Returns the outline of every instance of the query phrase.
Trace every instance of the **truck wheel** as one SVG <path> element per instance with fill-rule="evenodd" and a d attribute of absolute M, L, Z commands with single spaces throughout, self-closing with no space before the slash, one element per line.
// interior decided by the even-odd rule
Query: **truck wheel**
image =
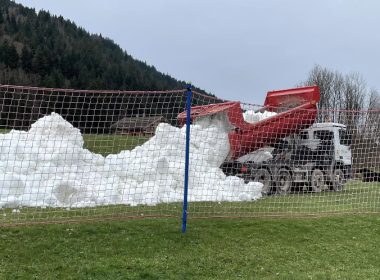
<path fill-rule="evenodd" d="M 345 175 L 342 169 L 341 169 L 338 168 L 333 171 L 333 190 L 336 191 L 342 191 L 346 182 Z"/>
<path fill-rule="evenodd" d="M 271 192 L 271 176 L 268 170 L 266 169 L 260 169 L 256 171 L 254 176 L 253 181 L 262 183 L 263 184 L 262 193 L 267 194 Z"/>
<path fill-rule="evenodd" d="M 280 194 L 284 194 L 288 193 L 291 189 L 292 183 L 292 177 L 290 171 L 284 168 L 282 168 L 278 171 L 277 176 L 277 180 L 276 184 L 277 188 L 276 187 L 276 192 Z"/>
<path fill-rule="evenodd" d="M 311 187 L 313 192 L 321 192 L 325 187 L 325 183 L 324 176 L 323 172 L 319 169 L 315 169 L 312 171 L 311 180 Z"/>

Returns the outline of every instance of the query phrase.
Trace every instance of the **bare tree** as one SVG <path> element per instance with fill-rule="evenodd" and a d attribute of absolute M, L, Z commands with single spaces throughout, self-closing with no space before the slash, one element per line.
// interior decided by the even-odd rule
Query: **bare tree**
<path fill-rule="evenodd" d="M 324 122 L 328 121 L 341 123 L 346 125 L 348 133 L 352 136 L 352 145 L 355 165 L 364 164 L 370 165 L 373 162 L 380 162 L 379 156 L 380 148 L 380 96 L 376 90 L 368 88 L 365 81 L 361 75 L 357 73 L 346 75 L 330 70 L 319 65 L 315 65 L 309 74 L 307 80 L 301 85 L 319 85 L 321 96 L 318 106 L 318 122 Z M 372 152 L 374 154 L 369 156 Z"/>
<path fill-rule="evenodd" d="M 353 113 L 344 111 L 358 111 L 367 109 L 365 105 L 366 96 L 370 94 L 367 89 L 365 81 L 360 75 L 356 73 L 348 75 L 344 75 L 336 71 L 334 71 L 324 68 L 317 64 L 310 72 L 306 81 L 300 84 L 305 85 L 319 85 L 321 96 L 319 103 L 318 102 L 319 114 L 318 121 L 323 121 L 344 122 L 348 125 L 354 125 L 358 120 L 354 118 Z"/>

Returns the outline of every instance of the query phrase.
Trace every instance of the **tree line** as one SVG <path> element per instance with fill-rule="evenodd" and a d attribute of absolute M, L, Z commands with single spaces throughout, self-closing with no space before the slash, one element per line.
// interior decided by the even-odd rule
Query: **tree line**
<path fill-rule="evenodd" d="M 179 89 L 185 88 L 186 83 L 175 79 L 169 75 L 160 72 L 153 66 L 148 65 L 144 62 L 135 59 L 111 40 L 99 34 L 90 34 L 82 28 L 61 16 L 57 17 L 44 10 L 37 12 L 33 9 L 27 8 L 8 0 L 0 0 L 0 83 L 61 88 L 90 89 L 135 90 L 156 90 Z M 197 89 L 199 91 L 205 93 L 203 90 Z"/>

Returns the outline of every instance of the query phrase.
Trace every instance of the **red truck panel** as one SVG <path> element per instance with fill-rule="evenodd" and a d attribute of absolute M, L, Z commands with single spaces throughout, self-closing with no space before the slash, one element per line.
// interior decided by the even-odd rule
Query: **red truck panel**
<path fill-rule="evenodd" d="M 212 115 L 221 112 L 226 112 L 229 122 L 236 128 L 229 133 L 230 147 L 231 151 L 229 155 L 230 159 L 235 159 L 264 146 L 275 142 L 279 139 L 283 138 L 297 132 L 301 129 L 307 128 L 314 123 L 317 115 L 317 103 L 320 97 L 319 89 L 317 86 L 307 87 L 276 91 L 268 92 L 262 111 L 266 110 L 279 113 L 278 114 L 258 122 L 252 124 L 244 121 L 242 109 L 239 102 L 230 102 L 191 107 L 191 119 L 194 120 L 201 116 Z M 183 112 L 178 115 L 178 120 L 180 124 L 186 123 L 186 112 Z"/>

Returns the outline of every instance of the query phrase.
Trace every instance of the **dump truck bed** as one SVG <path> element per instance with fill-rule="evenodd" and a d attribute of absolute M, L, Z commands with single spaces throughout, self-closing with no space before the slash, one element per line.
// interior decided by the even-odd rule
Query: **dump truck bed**
<path fill-rule="evenodd" d="M 221 113 L 226 113 L 229 123 L 235 128 L 229 132 L 230 150 L 229 159 L 233 160 L 260 148 L 273 143 L 280 139 L 288 136 L 312 125 L 315 121 L 317 114 L 317 103 L 320 97 L 319 89 L 316 85 L 311 87 L 305 87 L 268 92 L 263 108 L 258 111 L 267 111 L 276 112 L 276 115 L 254 123 L 249 123 L 244 120 L 243 115 L 243 111 L 240 102 L 229 102 L 199 106 L 195 106 L 191 108 L 191 120 L 193 121 L 199 117 Z M 186 111 L 178 114 L 178 120 L 180 124 L 186 123 Z"/>

